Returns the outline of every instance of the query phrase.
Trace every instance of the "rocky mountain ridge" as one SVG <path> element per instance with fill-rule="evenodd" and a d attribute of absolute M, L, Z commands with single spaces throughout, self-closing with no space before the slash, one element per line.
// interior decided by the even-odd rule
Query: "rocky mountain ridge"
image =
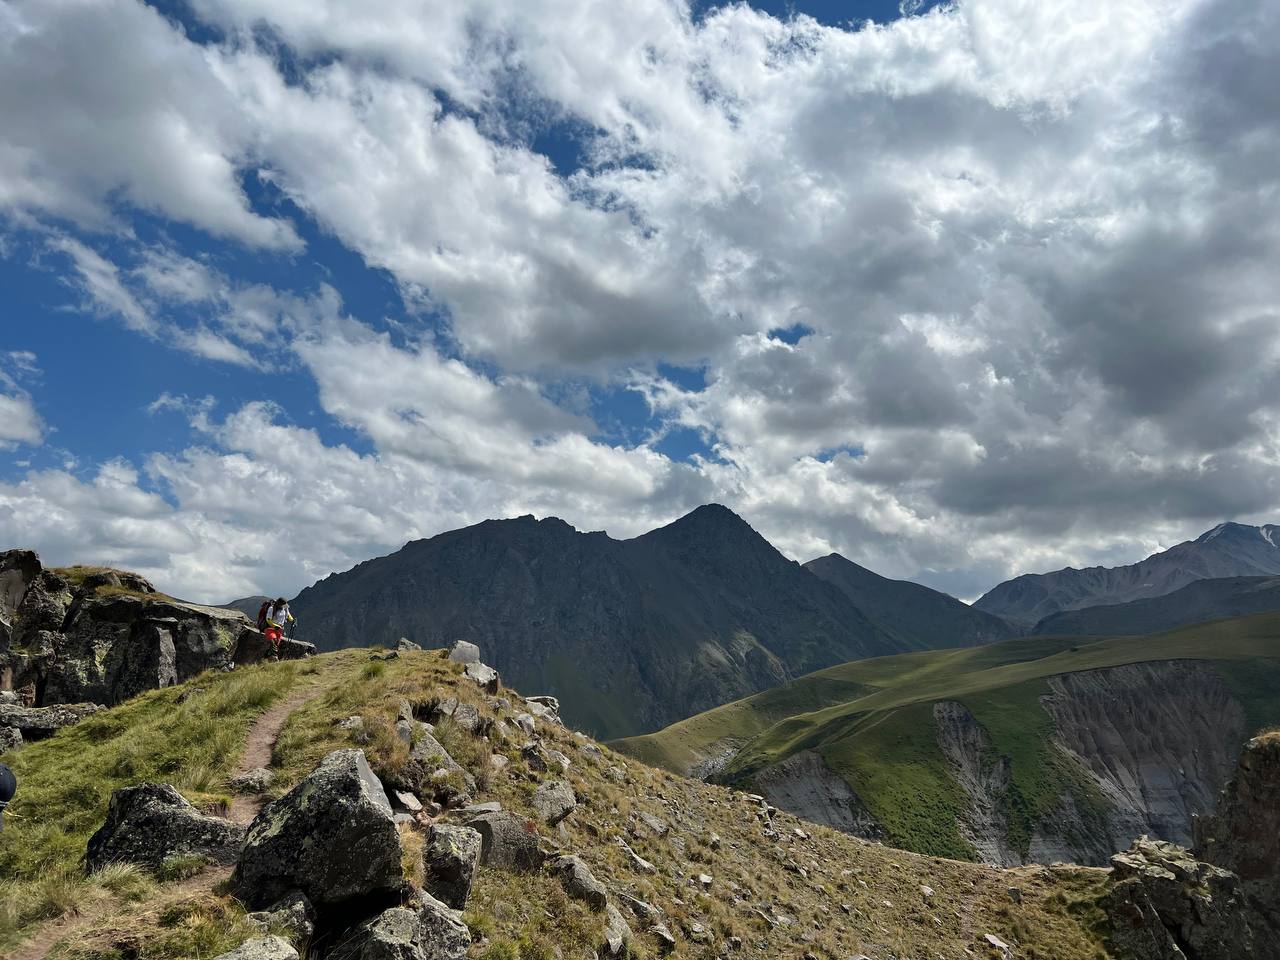
<path fill-rule="evenodd" d="M 401 635 L 428 647 L 467 637 L 486 649 L 496 668 L 520 686 L 547 690 L 563 699 L 573 723 L 604 737 L 658 727 L 693 712 L 782 683 L 800 674 L 847 659 L 922 647 L 978 642 L 984 635 L 969 626 L 974 617 L 957 601 L 924 632 L 883 624 L 850 599 L 849 592 L 784 557 L 739 517 L 720 505 L 708 505 L 643 536 L 619 542 L 602 533 L 581 533 L 556 518 L 490 521 L 409 544 L 396 554 L 366 562 L 305 589 L 291 605 L 322 650 L 373 643 L 394 644 Z"/>
<path fill-rule="evenodd" d="M 1115 567 L 1068 568 L 1044 574 L 1026 574 L 1001 583 L 974 602 L 974 608 L 999 616 L 1025 630 L 1058 612 L 1164 596 L 1196 580 L 1280 575 L 1280 525 L 1252 526 L 1229 521 L 1213 528 L 1194 540 L 1183 542 L 1134 564 Z"/>

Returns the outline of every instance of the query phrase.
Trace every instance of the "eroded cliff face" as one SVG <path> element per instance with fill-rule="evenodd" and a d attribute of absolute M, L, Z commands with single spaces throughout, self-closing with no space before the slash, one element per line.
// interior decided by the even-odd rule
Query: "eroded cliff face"
<path fill-rule="evenodd" d="M 1040 704 L 1054 723 L 1053 740 L 1032 777 L 1056 785 L 1059 793 L 1048 809 L 1028 820 L 1026 797 L 1017 792 L 1014 767 L 968 708 L 958 701 L 937 701 L 932 712 L 938 747 L 966 804 L 956 828 L 984 862 L 1001 865 L 1064 862 L 1101 866 L 1144 834 L 1183 845 L 1191 843 L 1193 818 L 1213 811 L 1247 733 L 1244 710 L 1210 662 L 1164 661 L 1052 676 Z M 782 809 L 865 838 L 884 838 L 885 832 L 856 793 L 813 752 L 805 750 L 752 776 L 753 787 Z"/>
<path fill-rule="evenodd" d="M 1051 693 L 1040 701 L 1055 722 L 1057 743 L 1089 774 L 1106 801 L 1108 831 L 1118 850 L 1133 838 L 1146 834 L 1184 845 L 1190 843 L 1192 818 L 1212 811 L 1247 735 L 1244 711 L 1211 664 L 1191 660 L 1131 665 L 1050 677 Z"/>
<path fill-rule="evenodd" d="M 986 732 L 964 705 L 954 701 L 943 701 L 934 704 L 933 713 L 940 748 L 950 764 L 951 773 L 969 800 L 968 808 L 957 824 L 961 836 L 974 847 L 982 861 L 1006 866 L 1022 864 L 1024 857 L 1010 845 L 1006 805 L 1010 779 L 1009 759 L 997 754 Z"/>
<path fill-rule="evenodd" d="M 755 787 L 773 805 L 813 822 L 827 825 L 865 839 L 880 840 L 884 838 L 884 832 L 850 785 L 830 769 L 820 754 L 813 751 L 802 751 L 758 773 L 751 779 Z"/>

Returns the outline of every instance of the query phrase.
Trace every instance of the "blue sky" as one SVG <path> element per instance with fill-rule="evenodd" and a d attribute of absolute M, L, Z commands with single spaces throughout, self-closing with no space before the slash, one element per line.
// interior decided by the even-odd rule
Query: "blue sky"
<path fill-rule="evenodd" d="M 479 0 L 360 13 L 350 1 L 208 0 L 160 4 L 16 0 L 0 13 L 0 257 L 0 541 L 35 546 L 51 560 L 129 564 L 198 599 L 293 589 L 406 541 L 488 517 L 531 512 L 630 537 L 711 499 L 729 504 L 797 560 L 829 552 L 969 598 L 1018 571 L 1132 560 L 1226 519 L 1275 519 L 1279 454 L 1275 210 L 1274 13 L 1226 0 L 1133 5 L 982 0 L 945 6 L 820 2 L 729 7 Z"/>

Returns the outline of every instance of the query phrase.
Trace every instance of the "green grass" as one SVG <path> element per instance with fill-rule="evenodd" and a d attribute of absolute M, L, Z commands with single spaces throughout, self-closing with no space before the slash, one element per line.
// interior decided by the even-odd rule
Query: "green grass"
<path fill-rule="evenodd" d="M 846 779 L 867 805 L 871 813 L 887 832 L 890 844 L 932 856 L 956 859 L 976 859 L 976 851 L 958 834 L 957 819 L 965 807 L 965 795 L 950 776 L 934 730 L 931 705 L 917 704 L 861 721 L 864 726 L 877 721 L 872 735 L 860 736 L 856 727 L 825 745 L 820 750 L 831 769 Z"/>
<path fill-rule="evenodd" d="M 170 782 L 199 804 L 214 805 L 227 773 L 236 764 L 250 722 L 291 686 L 297 674 L 297 664 L 283 663 L 243 669 L 229 675 L 206 674 L 185 686 L 147 693 L 3 757 L 17 775 L 19 787 L 0 835 L 0 919 L 0 950 L 14 941 L 31 922 L 73 909 L 77 898 L 92 895 L 94 886 L 83 877 L 82 859 L 89 836 L 102 824 L 113 789 L 146 781 Z"/>

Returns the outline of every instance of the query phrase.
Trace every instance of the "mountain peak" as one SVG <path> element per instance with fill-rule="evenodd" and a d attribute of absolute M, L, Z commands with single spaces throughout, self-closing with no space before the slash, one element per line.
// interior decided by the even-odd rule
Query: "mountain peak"
<path fill-rule="evenodd" d="M 1255 526 L 1232 521 L 1219 524 L 1196 539 L 1194 543 L 1205 544 L 1224 537 L 1231 539 L 1260 539 L 1273 546 L 1280 546 L 1275 541 L 1274 537 L 1280 531 L 1280 527 L 1270 524 L 1259 526 Z"/>

